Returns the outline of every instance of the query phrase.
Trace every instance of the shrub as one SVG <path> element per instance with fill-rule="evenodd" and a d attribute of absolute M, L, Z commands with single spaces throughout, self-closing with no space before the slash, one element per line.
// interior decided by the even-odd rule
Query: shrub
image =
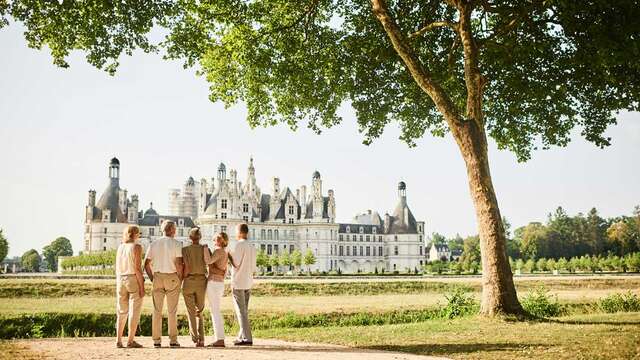
<path fill-rule="evenodd" d="M 538 318 L 553 317 L 559 316 L 563 311 L 561 304 L 558 302 L 557 297 L 553 298 L 549 293 L 548 290 L 543 287 L 539 287 L 528 294 L 522 299 L 521 303 L 525 311 L 531 315 Z"/>
<path fill-rule="evenodd" d="M 623 312 L 633 312 L 640 311 L 640 299 L 637 295 L 630 292 L 625 293 L 618 293 L 609 295 L 600 300 L 598 305 L 600 309 L 604 312 L 608 313 Z"/>
<path fill-rule="evenodd" d="M 468 315 L 478 312 L 479 306 L 471 293 L 470 295 L 466 289 L 459 287 L 454 289 L 445 295 L 445 299 L 447 300 L 447 304 L 441 310 L 441 317 L 451 319 Z"/>

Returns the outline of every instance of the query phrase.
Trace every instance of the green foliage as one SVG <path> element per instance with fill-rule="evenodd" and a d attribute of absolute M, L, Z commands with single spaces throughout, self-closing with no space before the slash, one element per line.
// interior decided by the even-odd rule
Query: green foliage
<path fill-rule="evenodd" d="M 73 252 L 71 242 L 67 238 L 63 237 L 57 237 L 51 244 L 44 247 L 43 250 L 43 258 L 46 260 L 49 271 L 53 272 L 57 271 L 58 266 L 57 262 L 59 256 L 69 256 L 73 255 Z"/>
<path fill-rule="evenodd" d="M 269 266 L 269 258 L 264 250 L 260 249 L 257 253 L 256 258 L 256 264 L 263 272 L 265 268 Z"/>
<path fill-rule="evenodd" d="M 291 261 L 293 266 L 297 268 L 299 268 L 302 264 L 302 255 L 300 251 L 296 249 L 291 254 Z"/>
<path fill-rule="evenodd" d="M 481 261 L 480 244 L 480 240 L 478 236 L 471 236 L 464 239 L 463 246 L 463 252 L 460 261 L 463 270 L 474 274 L 478 273 Z"/>
<path fill-rule="evenodd" d="M 635 312 L 640 311 L 640 297 L 632 292 L 628 292 L 626 293 L 620 293 L 612 294 L 600 300 L 599 304 L 599 309 L 604 312 L 608 313 L 623 312 Z"/>
<path fill-rule="evenodd" d="M 120 56 L 138 49 L 145 51 L 163 50 L 167 58 L 184 60 L 185 66 L 197 66 L 210 85 L 210 99 L 229 106 L 241 101 L 247 104 L 249 123 L 253 126 L 284 123 L 295 129 L 302 120 L 311 128 L 331 127 L 341 121 L 336 110 L 347 100 L 355 109 L 358 123 L 367 143 L 380 136 L 388 122 L 397 121 L 401 129 L 401 139 L 411 145 L 427 132 L 441 137 L 446 131 L 444 120 L 430 97 L 421 90 L 404 66 L 372 11 L 371 3 L 346 0 L 303 3 L 288 0 L 239 2 L 234 0 L 207 2 L 188 0 L 135 3 L 17 0 L 0 7 L 0 24 L 7 24 L 9 17 L 24 24 L 26 38 L 31 48 L 49 47 L 56 65 L 67 67 L 66 57 L 74 50 L 84 51 L 90 64 L 114 73 Z M 623 109 L 638 109 L 640 79 L 628 75 L 640 73 L 635 57 L 640 51 L 637 39 L 640 32 L 636 20 L 640 15 L 637 3 L 627 0 L 598 0 L 585 7 L 573 1 L 497 2 L 488 7 L 481 2 L 472 3 L 472 37 L 478 48 L 478 67 L 486 77 L 483 96 L 486 128 L 500 148 L 508 148 L 524 161 L 537 146 L 567 145 L 572 127 L 579 126 L 585 139 L 599 146 L 609 145 L 609 139 L 603 135 L 608 125 L 615 123 L 614 114 Z M 407 45 L 460 114 L 464 113 L 467 96 L 463 51 L 456 33 L 447 27 L 438 27 L 405 40 Z M 455 21 L 460 18 L 459 9 L 439 1 L 411 3 L 393 1 L 389 3 L 391 13 L 397 16 L 401 34 L 408 34 L 433 21 Z M 155 23 L 166 29 L 166 40 L 154 45 L 148 38 Z"/>
<path fill-rule="evenodd" d="M 24 253 L 21 258 L 21 261 L 23 269 L 29 272 L 40 272 L 41 257 L 35 249 L 31 249 Z"/>
<path fill-rule="evenodd" d="M 447 303 L 441 310 L 441 316 L 444 318 L 451 319 L 465 316 L 477 313 L 479 309 L 479 305 L 471 293 L 470 295 L 465 288 L 454 288 L 451 292 L 446 294 L 445 297 Z"/>
<path fill-rule="evenodd" d="M 112 250 L 108 251 L 86 253 L 64 259 L 60 265 L 62 268 L 64 273 L 72 273 L 75 271 L 79 271 L 96 270 L 101 271 L 107 269 L 112 269 L 115 263 L 116 250 Z"/>
<path fill-rule="evenodd" d="M 309 273 L 310 271 L 310 266 L 316 263 L 316 258 L 311 249 L 307 249 L 307 250 L 304 255 L 303 259 L 304 265 L 306 265 L 308 268 Z"/>
<path fill-rule="evenodd" d="M 425 270 L 427 273 L 434 274 L 441 274 L 448 271 L 449 266 L 448 262 L 437 259 L 439 260 L 429 261 L 425 266 Z"/>
<path fill-rule="evenodd" d="M 5 259 L 7 255 L 9 250 L 9 246 L 8 242 L 3 233 L 3 229 L 0 229 L 0 262 L 1 262 Z"/>
<path fill-rule="evenodd" d="M 525 296 L 521 301 L 521 304 L 526 312 L 531 315 L 538 318 L 556 317 L 562 314 L 563 310 L 562 306 L 558 301 L 556 296 L 554 299 L 544 287 L 539 287 Z"/>

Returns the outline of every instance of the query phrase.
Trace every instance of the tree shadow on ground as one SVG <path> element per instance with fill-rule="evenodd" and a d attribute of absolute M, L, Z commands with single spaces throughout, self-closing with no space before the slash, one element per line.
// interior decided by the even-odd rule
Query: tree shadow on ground
<path fill-rule="evenodd" d="M 539 322 L 544 322 L 557 324 L 572 325 L 635 325 L 640 326 L 640 321 L 605 321 L 583 320 L 566 320 L 548 319 L 544 319 Z"/>
<path fill-rule="evenodd" d="M 401 345 L 384 345 L 364 346 L 365 349 L 384 351 L 399 352 L 426 355 L 448 355 L 464 353 L 473 353 L 481 351 L 507 351 L 516 350 L 534 347 L 549 347 L 549 344 L 517 343 L 442 343 L 438 344 L 426 343 L 421 344 Z"/>

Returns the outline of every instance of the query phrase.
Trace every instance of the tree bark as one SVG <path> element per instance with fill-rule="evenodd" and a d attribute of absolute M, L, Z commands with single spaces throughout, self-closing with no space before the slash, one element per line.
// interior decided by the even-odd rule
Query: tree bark
<path fill-rule="evenodd" d="M 371 0 L 374 14 L 382 25 L 393 46 L 417 84 L 434 102 L 437 109 L 445 118 L 461 152 L 466 165 L 470 191 L 476 212 L 480 239 L 483 275 L 483 288 L 481 306 L 481 313 L 487 315 L 508 314 L 521 315 L 523 310 L 518 300 L 506 251 L 506 237 L 491 177 L 488 159 L 487 142 L 482 112 L 482 98 L 485 81 L 478 67 L 478 50 L 471 31 L 471 19 L 472 3 L 452 1 L 460 13 L 460 22 L 453 28 L 460 36 L 463 45 L 464 57 L 465 82 L 467 87 L 467 100 L 465 116 L 462 116 L 449 97 L 437 82 L 433 80 L 430 74 L 418 58 L 388 10 L 385 0 Z"/>

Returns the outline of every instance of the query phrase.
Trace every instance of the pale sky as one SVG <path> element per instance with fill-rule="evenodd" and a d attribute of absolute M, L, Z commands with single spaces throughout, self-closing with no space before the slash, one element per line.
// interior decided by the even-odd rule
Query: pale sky
<path fill-rule="evenodd" d="M 258 182 L 263 192 L 270 192 L 272 176 L 279 176 L 283 186 L 310 185 L 312 172 L 317 169 L 322 175 L 324 192 L 331 188 L 335 190 L 338 220 L 349 221 L 356 213 L 372 209 L 381 213 L 393 211 L 397 201 L 397 182 L 403 179 L 407 184 L 408 203 L 417 219 L 426 221 L 428 233 L 436 231 L 448 236 L 476 234 L 476 221 L 469 193 L 464 165 L 458 150 L 450 136 L 443 138 L 424 137 L 412 150 L 399 141 L 397 128 L 390 126 L 382 137 L 370 146 L 362 145 L 362 136 L 358 133 L 353 110 L 347 106 L 342 108 L 343 123 L 319 136 L 304 128 L 294 133 L 284 126 L 251 130 L 245 120 L 246 111 L 240 106 L 225 110 L 223 105 L 208 101 L 208 83 L 177 63 L 164 61 L 159 55 L 140 54 L 123 59 L 115 78 L 86 64 L 81 54 L 72 55 L 70 70 L 54 67 L 48 52 L 28 49 L 19 27 L 13 25 L 0 31 L 0 225 L 10 243 L 9 256 L 19 255 L 31 248 L 40 249 L 58 236 L 68 236 L 76 252 L 81 249 L 84 214 L 88 189 L 96 189 L 99 196 L 107 185 L 107 165 L 110 158 L 117 155 L 121 162 L 121 186 L 138 195 L 145 210 L 151 200 L 160 213 L 166 212 L 168 188 L 180 187 L 189 175 L 197 178 L 215 176 L 219 162 L 238 170 L 238 176 L 244 182 L 250 154 L 254 157 Z M 561 204 L 570 214 L 585 212 L 595 205 L 604 217 L 631 213 L 634 206 L 640 204 L 640 116 L 637 112 L 619 115 L 619 124 L 606 133 L 613 138 L 613 145 L 603 151 L 576 136 L 568 147 L 536 152 L 528 163 L 517 163 L 514 155 L 491 146 L 490 157 L 493 179 L 502 212 L 515 227 L 534 221 L 544 221 L 548 213 Z"/>

